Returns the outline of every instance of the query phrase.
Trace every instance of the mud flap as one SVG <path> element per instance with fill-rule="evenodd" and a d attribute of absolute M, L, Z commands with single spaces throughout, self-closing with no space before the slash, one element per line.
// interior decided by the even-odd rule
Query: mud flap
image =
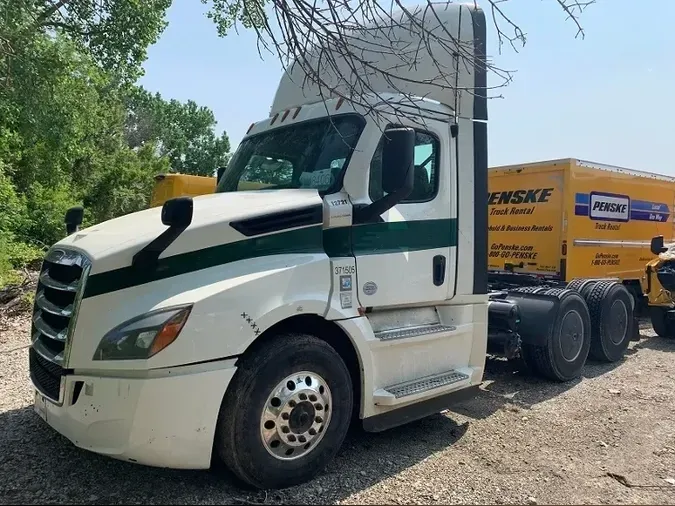
<path fill-rule="evenodd" d="M 632 324 L 630 341 L 631 341 L 635 342 L 640 341 L 641 337 L 639 329 L 639 320 L 635 314 L 634 314 L 633 318 L 633 322 Z"/>

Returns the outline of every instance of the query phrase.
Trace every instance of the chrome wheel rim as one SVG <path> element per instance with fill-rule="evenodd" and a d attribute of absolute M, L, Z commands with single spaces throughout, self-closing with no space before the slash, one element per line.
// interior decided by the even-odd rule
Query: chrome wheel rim
<path fill-rule="evenodd" d="M 330 422 L 333 407 L 331 393 L 326 381 L 317 373 L 302 371 L 288 376 L 278 383 L 268 397 L 263 408 L 260 423 L 260 431 L 264 447 L 271 455 L 280 460 L 293 460 L 309 454 L 318 444 L 325 434 Z"/>

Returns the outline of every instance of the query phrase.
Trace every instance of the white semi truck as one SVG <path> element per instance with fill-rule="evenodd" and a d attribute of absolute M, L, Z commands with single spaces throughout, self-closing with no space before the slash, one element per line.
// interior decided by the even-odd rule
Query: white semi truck
<path fill-rule="evenodd" d="M 369 431 L 380 431 L 441 411 L 457 399 L 473 394 L 482 381 L 488 344 L 514 357 L 518 352 L 536 374 L 561 382 L 580 376 L 592 339 L 606 340 L 604 309 L 589 310 L 588 296 L 569 288 L 489 291 L 487 261 L 487 112 L 485 59 L 486 24 L 483 12 L 472 4 L 450 4 L 419 17 L 446 30 L 476 57 L 470 68 L 448 53 L 444 66 L 457 69 L 453 88 L 431 86 L 427 77 L 436 71 L 423 54 L 411 80 L 403 82 L 405 94 L 392 94 L 389 79 L 372 76 L 370 103 L 361 105 L 339 97 L 323 99 L 319 89 L 299 86 L 298 71 L 283 75 L 269 117 L 252 125 L 220 178 L 216 194 L 168 200 L 161 209 L 147 209 L 78 231 L 77 209 L 67 215 L 68 235 L 49 250 L 44 261 L 35 298 L 29 366 L 35 390 L 35 409 L 50 426 L 81 448 L 131 462 L 168 468 L 206 469 L 217 457 L 243 482 L 262 488 L 284 487 L 308 481 L 336 455 L 353 420 Z M 392 36 L 415 37 L 399 25 Z"/>

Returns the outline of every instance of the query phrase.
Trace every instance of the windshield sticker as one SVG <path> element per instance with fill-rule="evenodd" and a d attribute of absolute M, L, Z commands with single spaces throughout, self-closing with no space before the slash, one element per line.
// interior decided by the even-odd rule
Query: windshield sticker
<path fill-rule="evenodd" d="M 300 184 L 304 187 L 310 187 L 314 188 L 327 187 L 331 185 L 333 181 L 333 175 L 331 169 L 326 169 L 318 171 L 310 172 L 305 172 L 301 174 L 299 178 Z"/>

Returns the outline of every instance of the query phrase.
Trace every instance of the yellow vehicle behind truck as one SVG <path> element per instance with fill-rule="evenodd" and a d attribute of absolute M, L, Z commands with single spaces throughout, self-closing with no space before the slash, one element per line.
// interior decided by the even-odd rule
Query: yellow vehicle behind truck
<path fill-rule="evenodd" d="M 164 202 L 172 198 L 180 196 L 188 196 L 192 197 L 215 192 L 216 186 L 216 178 L 212 177 L 173 173 L 169 174 L 159 174 L 155 176 L 155 183 L 151 197 L 150 203 L 150 207 L 162 206 Z"/>
<path fill-rule="evenodd" d="M 202 176 L 174 173 L 169 174 L 159 174 L 155 176 L 155 183 L 152 193 L 150 203 L 150 207 L 157 207 L 163 205 L 166 201 L 176 197 L 183 196 L 194 197 L 215 192 L 217 180 L 217 177 Z M 241 181 L 238 185 L 238 191 L 259 189 L 267 185 L 256 182 Z M 225 167 L 220 167 L 218 170 L 218 179 L 222 172 Z"/>
<path fill-rule="evenodd" d="M 576 279 L 614 279 L 623 282 L 639 304 L 643 301 L 642 283 L 646 281 L 645 265 L 653 259 L 650 247 L 652 237 L 662 235 L 667 242 L 673 239 L 673 209 L 675 205 L 675 178 L 656 174 L 599 164 L 576 159 L 559 159 L 521 165 L 494 167 L 489 170 L 488 188 L 489 224 L 488 244 L 489 250 L 488 266 L 493 277 L 505 282 L 510 279 L 508 275 L 521 274 L 552 284 L 570 282 Z M 523 276 L 518 276 L 518 283 L 522 283 Z"/>
<path fill-rule="evenodd" d="M 649 307 L 649 314 L 654 331 L 661 337 L 675 338 L 675 242 L 665 246 L 663 236 L 659 235 L 652 238 L 651 251 L 655 256 L 647 265 L 645 272 L 645 279 L 642 284 L 642 288 Z"/>

